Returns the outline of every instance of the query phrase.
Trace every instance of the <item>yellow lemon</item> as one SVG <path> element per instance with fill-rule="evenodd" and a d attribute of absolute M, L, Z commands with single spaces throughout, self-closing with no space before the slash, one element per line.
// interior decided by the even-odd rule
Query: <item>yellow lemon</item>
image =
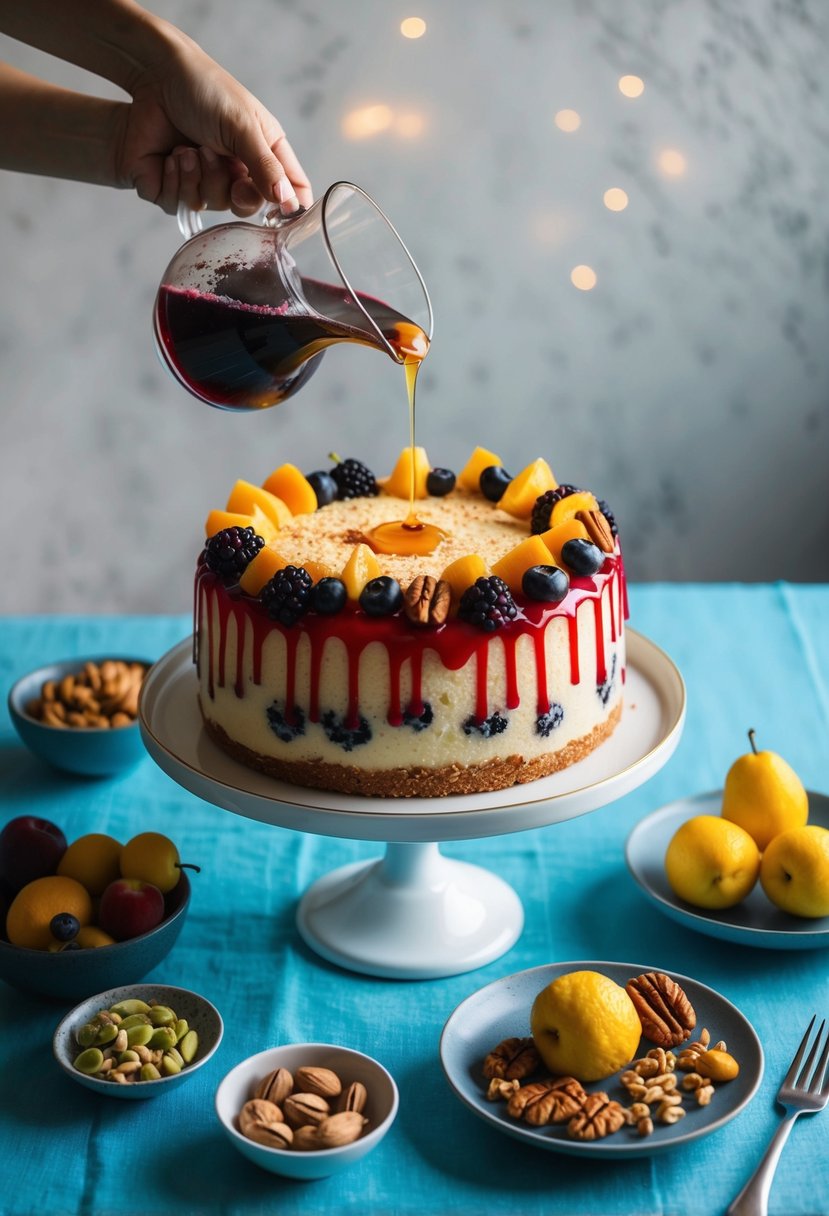
<path fill-rule="evenodd" d="M 555 1075 L 569 1075 L 586 1082 L 608 1077 L 635 1057 L 642 1031 L 640 1019 L 627 992 L 608 977 L 598 972 L 586 970 L 567 973 L 552 982 L 537 995 L 531 1011 L 531 1032 L 544 1064 Z"/>
<path fill-rule="evenodd" d="M 752 751 L 740 757 L 734 762 L 726 775 L 721 812 L 722 816 L 748 831 L 762 852 L 777 834 L 790 828 L 806 825 L 808 817 L 808 795 L 797 774 L 781 756 L 768 750 L 757 751 L 754 738 L 755 732 L 751 729 L 748 733 Z"/>
<path fill-rule="evenodd" d="M 109 884 L 120 877 L 120 869 L 119 860 L 122 847 L 118 841 L 108 835 L 97 833 L 91 833 L 77 839 L 69 845 L 62 857 L 57 870 L 59 875 L 73 878 L 80 883 L 94 896 L 100 895 Z"/>
<path fill-rule="evenodd" d="M 733 906 L 747 896 L 755 884 L 760 868 L 760 852 L 752 836 L 740 826 L 718 816 L 700 815 L 688 820 L 677 829 L 668 846 L 665 857 L 666 877 L 675 894 L 690 904 L 707 909 L 721 909 Z"/>
<path fill-rule="evenodd" d="M 782 910 L 801 917 L 816 918 L 829 916 L 829 830 L 818 825 L 805 825 L 787 830 L 774 837 L 763 854 L 760 872 L 761 885 L 769 899 Z"/>
<path fill-rule="evenodd" d="M 60 913 L 69 913 L 76 917 L 82 926 L 90 923 L 92 916 L 92 900 L 86 888 L 72 878 L 54 875 L 37 879 L 23 887 L 12 902 L 7 915 L 6 927 L 8 939 L 13 945 L 37 949 L 47 950 L 52 940 L 49 926 L 53 917 Z"/>

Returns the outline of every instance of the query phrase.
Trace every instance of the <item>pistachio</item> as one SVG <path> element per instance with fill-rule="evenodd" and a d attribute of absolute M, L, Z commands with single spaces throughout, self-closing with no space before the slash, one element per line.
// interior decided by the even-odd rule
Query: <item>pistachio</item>
<path fill-rule="evenodd" d="M 129 1062 L 139 1061 L 143 1063 L 148 1061 L 142 1060 L 137 1050 L 127 1049 L 119 1054 L 118 1059 L 118 1063 L 121 1064 Z"/>
<path fill-rule="evenodd" d="M 141 1066 L 139 1076 L 141 1081 L 159 1080 L 161 1076 L 158 1069 L 151 1063 L 146 1063 Z"/>
<path fill-rule="evenodd" d="M 142 1013 L 137 1013 L 124 1018 L 120 1021 L 119 1028 L 123 1030 L 128 1030 L 132 1027 L 138 1025 L 151 1025 L 147 1015 Z"/>
<path fill-rule="evenodd" d="M 317 1130 L 315 1126 L 309 1125 L 304 1125 L 296 1129 L 293 1134 L 293 1138 L 291 1144 L 293 1148 L 303 1151 L 317 1151 L 320 1147 L 317 1137 Z M 281 1127 L 286 1125 L 276 1124 L 275 1127 Z"/>
<path fill-rule="evenodd" d="M 177 1048 L 186 1064 L 191 1063 L 197 1053 L 199 1041 L 197 1031 L 190 1029 L 183 1037 L 177 1045 Z"/>
<path fill-rule="evenodd" d="M 113 1005 L 109 1011 L 104 1011 L 113 1014 L 118 1014 L 123 1018 L 138 1013 L 148 1014 L 150 1010 L 150 1006 L 142 1000 L 137 998 L 126 999 Z"/>
<path fill-rule="evenodd" d="M 254 1098 L 245 1103 L 239 1115 L 239 1127 L 242 1133 L 247 1135 L 248 1129 L 253 1123 L 280 1123 L 284 1121 L 282 1112 L 273 1102 Z"/>
<path fill-rule="evenodd" d="M 182 1065 L 168 1052 L 162 1056 L 160 1064 L 161 1070 L 167 1076 L 176 1075 L 182 1071 Z M 155 1068 L 155 1064 L 149 1066 Z"/>
<path fill-rule="evenodd" d="M 325 1118 L 318 1125 L 316 1129 L 318 1144 L 320 1148 L 334 1148 L 350 1143 L 359 1138 L 368 1120 L 358 1112 L 352 1110 L 340 1112 Z"/>
<path fill-rule="evenodd" d="M 148 1047 L 153 1050 L 160 1049 L 164 1051 L 176 1046 L 176 1041 L 175 1032 L 172 1026 L 158 1026 L 153 1032 L 147 1043 Z"/>
<path fill-rule="evenodd" d="M 188 1032 L 189 1028 L 188 1022 L 184 1019 L 177 1019 L 174 1025 L 174 1029 L 176 1037 L 176 1043 L 178 1043 L 184 1036 Z"/>
<path fill-rule="evenodd" d="M 362 1113 L 367 1101 L 367 1091 L 365 1086 L 360 1082 L 354 1082 L 341 1094 L 338 1106 L 338 1112 L 351 1111 Z"/>
<path fill-rule="evenodd" d="M 103 1054 L 98 1047 L 89 1047 L 78 1055 L 73 1062 L 76 1069 L 81 1072 L 87 1075 L 93 1075 L 99 1072 L 104 1062 Z"/>
<path fill-rule="evenodd" d="M 294 1080 L 299 1091 L 308 1094 L 317 1094 L 324 1098 L 329 1099 L 339 1096 L 342 1090 L 342 1084 L 336 1073 L 328 1068 L 308 1066 L 297 1069 Z"/>
<path fill-rule="evenodd" d="M 95 1045 L 100 1046 L 105 1046 L 114 1043 L 119 1033 L 119 1028 L 110 1022 L 101 1026 L 98 1031 L 95 1040 Z"/>
<path fill-rule="evenodd" d="M 176 1016 L 173 1010 L 166 1006 L 160 1005 L 150 1006 L 150 1008 L 148 1016 L 152 1025 L 159 1027 L 173 1026 L 176 1021 Z"/>
<path fill-rule="evenodd" d="M 271 1072 L 260 1082 L 255 1091 L 255 1098 L 264 1098 L 280 1106 L 292 1091 L 294 1084 L 293 1075 L 286 1069 L 280 1068 Z"/>
<path fill-rule="evenodd" d="M 321 1095 L 312 1093 L 295 1093 L 286 1098 L 283 1105 L 283 1112 L 286 1120 L 294 1129 L 307 1125 L 316 1125 L 331 1113 L 328 1102 Z"/>
<path fill-rule="evenodd" d="M 144 1046 L 148 1045 L 154 1033 L 153 1028 L 147 1024 L 132 1025 L 127 1031 L 127 1035 L 128 1043 L 131 1048 L 140 1045 Z"/>
<path fill-rule="evenodd" d="M 76 1036 L 78 1044 L 83 1048 L 94 1046 L 100 1027 L 94 1023 L 88 1023 L 81 1027 Z"/>
<path fill-rule="evenodd" d="M 291 1128 L 283 1122 L 266 1123 L 254 1121 L 249 1126 L 245 1133 L 247 1138 L 267 1147 L 284 1149 L 292 1146 L 299 1147 L 296 1143 L 297 1134 L 293 1133 Z M 303 1131 L 309 1131 L 313 1129 L 299 1129 Z"/>

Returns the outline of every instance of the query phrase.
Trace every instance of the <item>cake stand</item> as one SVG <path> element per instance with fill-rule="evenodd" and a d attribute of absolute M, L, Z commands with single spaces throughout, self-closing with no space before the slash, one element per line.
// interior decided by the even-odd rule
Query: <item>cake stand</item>
<path fill-rule="evenodd" d="M 523 907 L 514 889 L 490 871 L 440 854 L 439 842 L 486 837 L 555 824 L 601 807 L 636 789 L 663 766 L 677 747 L 685 716 L 685 688 L 680 673 L 668 656 L 644 636 L 628 629 L 625 709 L 614 734 L 587 758 L 561 772 L 524 785 L 477 795 L 402 799 L 358 797 L 294 786 L 244 767 L 216 746 L 204 730 L 197 701 L 197 680 L 192 661 L 192 639 L 180 643 L 154 665 L 144 681 L 139 708 L 141 732 L 150 755 L 173 780 L 202 799 L 237 814 L 285 828 L 335 837 L 387 842 L 381 859 L 351 864 L 324 875 L 309 887 L 298 906 L 297 926 L 305 942 L 326 960 L 365 974 L 398 979 L 437 978 L 473 970 L 501 956 L 515 943 L 523 927 Z"/>

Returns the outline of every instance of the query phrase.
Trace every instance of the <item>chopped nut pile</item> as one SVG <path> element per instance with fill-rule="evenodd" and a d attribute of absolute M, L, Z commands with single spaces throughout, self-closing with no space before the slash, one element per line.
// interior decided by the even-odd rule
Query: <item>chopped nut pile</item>
<path fill-rule="evenodd" d="M 193 1061 L 198 1050 L 199 1039 L 197 1031 L 193 1029 L 169 1007 L 156 1002 L 147 1003 L 137 998 L 131 998 L 99 1011 L 90 1022 L 80 1027 L 76 1035 L 77 1044 L 83 1049 L 73 1062 L 76 1069 L 84 1074 L 123 1085 L 156 1080 L 178 1074 Z"/>
<path fill-rule="evenodd" d="M 43 684 L 40 696 L 26 703 L 25 711 L 31 717 L 50 726 L 62 728 L 116 728 L 130 725 L 137 719 L 140 687 L 148 667 L 141 663 L 110 659 L 100 663 L 86 662 L 81 670 L 63 677 L 60 681 L 50 679 Z"/>
<path fill-rule="evenodd" d="M 283 1068 L 274 1070 L 261 1080 L 255 1088 L 253 1097 L 244 1104 L 238 1118 L 239 1130 L 248 1138 L 267 1147 L 311 1151 L 335 1148 L 351 1143 L 364 1134 L 369 1122 L 363 1112 L 369 1097 L 365 1086 L 358 1080 L 345 1085 L 334 1071 L 323 1067 L 302 1066 L 294 1074 Z"/>

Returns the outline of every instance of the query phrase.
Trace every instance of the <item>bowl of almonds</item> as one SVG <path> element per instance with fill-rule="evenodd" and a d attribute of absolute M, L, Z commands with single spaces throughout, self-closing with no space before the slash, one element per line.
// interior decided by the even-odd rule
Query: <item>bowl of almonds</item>
<path fill-rule="evenodd" d="M 398 1107 L 398 1091 L 392 1076 L 378 1061 L 356 1050 L 330 1044 L 310 1043 L 286 1045 L 265 1050 L 241 1062 L 225 1076 L 218 1088 L 215 1101 L 217 1115 L 229 1140 L 242 1155 L 271 1173 L 302 1180 L 322 1179 L 340 1171 L 376 1148 L 394 1122 Z"/>
<path fill-rule="evenodd" d="M 8 701 L 10 716 L 19 736 L 32 752 L 58 769 L 88 776 L 114 775 L 132 767 L 147 755 L 138 726 L 138 698 L 142 682 L 150 664 L 147 660 L 128 657 L 95 656 L 88 658 L 75 658 L 42 666 L 19 679 L 10 690 Z"/>

